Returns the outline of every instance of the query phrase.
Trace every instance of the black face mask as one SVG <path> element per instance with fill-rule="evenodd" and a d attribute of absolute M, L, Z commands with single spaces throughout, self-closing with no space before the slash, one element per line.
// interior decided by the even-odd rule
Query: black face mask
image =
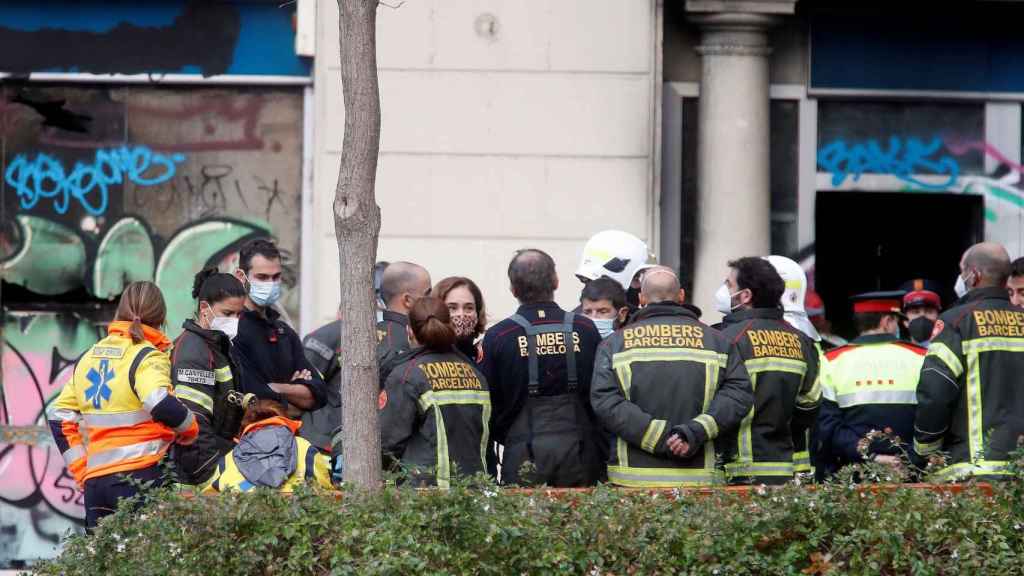
<path fill-rule="evenodd" d="M 910 336 L 914 342 L 921 343 L 926 342 L 930 340 L 935 325 L 934 321 L 925 316 L 921 316 L 909 322 L 908 329 Z"/>

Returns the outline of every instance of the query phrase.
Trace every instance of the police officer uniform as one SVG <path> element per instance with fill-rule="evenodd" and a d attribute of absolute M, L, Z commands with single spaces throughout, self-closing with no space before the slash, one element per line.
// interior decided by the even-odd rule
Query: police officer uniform
<path fill-rule="evenodd" d="M 730 345 L 720 333 L 699 322 L 692 311 L 672 302 L 649 305 L 637 313 L 629 326 L 612 333 L 598 349 L 590 400 L 599 420 L 616 438 L 609 458 L 608 479 L 614 484 L 633 487 L 666 487 L 720 484 L 724 477 L 716 468 L 716 451 L 712 439 L 737 429 L 741 420 L 751 410 L 752 396 L 749 378 L 739 356 L 729 354 Z M 667 449 L 666 442 L 675 431 L 683 428 L 692 453 L 685 459 L 678 459 Z"/>
<path fill-rule="evenodd" d="M 1010 453 L 1018 447 L 1018 440 L 1024 433 L 1024 396 L 1021 392 L 1021 380 L 1024 375 L 1024 311 L 1012 306 L 1005 287 L 978 288 L 968 293 L 957 305 L 940 316 L 921 371 L 918 389 L 914 439 L 915 452 L 924 457 L 941 452 L 948 454 L 949 465 L 932 476 L 936 480 L 958 480 L 973 476 L 984 479 L 1004 478 L 1011 473 L 1007 468 Z"/>
<path fill-rule="evenodd" d="M 330 449 L 334 432 L 341 424 L 341 372 L 340 368 L 341 340 L 341 320 L 335 320 L 319 328 L 306 336 L 303 343 L 306 358 L 320 374 L 326 385 L 326 405 L 319 410 L 303 413 L 300 435 L 319 448 Z"/>
<path fill-rule="evenodd" d="M 382 449 L 386 458 L 412 474 L 413 485 L 434 485 L 447 488 L 454 474 L 472 475 L 485 470 L 491 411 L 491 400 L 487 381 L 479 370 L 459 352 L 435 352 L 420 348 L 410 354 L 391 373 L 379 398 Z"/>
<path fill-rule="evenodd" d="M 72 377 L 48 409 L 48 422 L 56 444 L 72 476 L 85 491 L 86 525 L 90 530 L 101 517 L 112 513 L 120 499 L 134 495 L 139 489 L 125 477 L 158 483 L 161 479 L 157 465 L 164 457 L 172 443 L 190 444 L 198 435 L 198 425 L 194 416 L 173 394 L 167 351 L 172 344 L 161 332 L 143 325 L 146 341 L 134 343 L 130 332 L 131 322 L 112 322 L 107 335 L 84 354 L 75 367 Z M 81 423 L 86 427 L 88 443 L 83 442 Z"/>
<path fill-rule="evenodd" d="M 900 341 L 895 334 L 872 334 L 860 336 L 849 344 L 827 351 L 821 369 L 822 402 L 819 417 L 820 462 L 825 466 L 823 473 L 830 474 L 846 464 L 864 462 L 864 457 L 858 450 L 858 445 L 871 430 L 883 431 L 888 428 L 906 444 L 913 436 L 913 421 L 918 380 L 926 349 L 908 342 Z M 867 293 L 853 297 L 855 313 L 880 313 L 901 315 L 902 291 Z M 879 455 L 897 455 L 901 452 L 886 439 L 874 440 L 867 448 L 868 457 Z"/>
<path fill-rule="evenodd" d="M 389 375 L 395 366 L 404 360 L 400 357 L 411 349 L 406 329 L 409 324 L 408 316 L 385 309 L 382 314 L 382 319 L 377 325 L 377 336 L 378 340 L 377 355 L 379 371 L 380 386 L 383 389 Z"/>
<path fill-rule="evenodd" d="M 240 405 L 229 401 L 230 395 L 238 393 L 237 377 L 238 371 L 230 357 L 231 340 L 223 332 L 204 329 L 192 320 L 187 320 L 183 325 L 183 332 L 175 342 L 171 357 L 171 376 L 176 396 L 196 415 L 199 427 L 199 434 L 196 442 L 188 446 L 175 446 L 172 451 L 180 482 L 193 485 L 201 485 L 213 475 L 218 460 L 235 446 L 234 438 L 238 435 L 244 411 Z"/>
<path fill-rule="evenodd" d="M 813 341 L 786 321 L 781 308 L 737 310 L 724 318 L 723 335 L 735 348 L 749 376 L 754 397 L 753 406 L 745 415 L 736 433 L 720 437 L 727 475 L 732 483 L 777 484 L 792 480 L 795 472 L 794 462 L 795 438 L 802 448 L 816 417 L 821 394 L 818 378 L 818 351 Z"/>
<path fill-rule="evenodd" d="M 595 426 L 593 413 L 589 401 L 595 351 L 602 338 L 590 319 L 563 310 L 553 302 L 522 304 L 515 315 L 498 323 L 484 337 L 482 370 L 490 386 L 493 409 L 491 430 L 494 440 L 504 445 L 500 479 L 507 484 L 544 484 L 556 487 L 588 486 L 597 482 L 603 474 L 607 440 Z M 520 470 L 526 462 L 533 463 L 529 477 L 520 477 Z"/>

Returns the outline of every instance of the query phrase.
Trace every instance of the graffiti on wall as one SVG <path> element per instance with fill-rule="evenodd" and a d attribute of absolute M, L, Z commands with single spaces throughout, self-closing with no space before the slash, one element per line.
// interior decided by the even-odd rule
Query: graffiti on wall
<path fill-rule="evenodd" d="M 193 275 L 207 265 L 233 270 L 240 245 L 254 237 L 275 237 L 285 256 L 285 313 L 296 314 L 297 288 L 301 179 L 302 96 L 300 91 L 266 89 L 52 88 L 29 93 L 31 102 L 58 102 L 77 117 L 90 119 L 86 133 L 54 126 L 36 107 L 20 104 L 25 88 L 0 100 L 0 136 L 3 140 L 3 216 L 0 226 L 0 266 L 3 272 L 3 338 L 0 401 L 0 569 L 55 555 L 62 534 L 81 529 L 82 495 L 68 475 L 45 426 L 45 409 L 69 376 L 73 362 L 102 336 L 123 287 L 137 280 L 154 280 L 163 292 L 168 310 L 168 334 L 173 338 L 194 309 L 191 293 Z"/>

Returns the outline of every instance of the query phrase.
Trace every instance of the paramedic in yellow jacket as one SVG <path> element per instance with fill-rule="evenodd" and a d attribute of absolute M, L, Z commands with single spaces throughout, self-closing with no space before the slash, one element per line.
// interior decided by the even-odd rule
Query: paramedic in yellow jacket
<path fill-rule="evenodd" d="M 48 409 L 48 421 L 56 443 L 64 458 L 69 471 L 85 492 L 86 528 L 92 530 L 100 518 L 114 512 L 118 500 L 136 495 L 138 482 L 162 483 L 162 473 L 157 465 L 164 457 L 172 443 L 187 445 L 196 439 L 199 430 L 194 416 L 173 394 L 168 353 L 171 342 L 158 328 L 165 324 L 166 306 L 159 288 L 150 281 L 129 284 L 122 295 L 114 321 L 109 325 L 108 335 L 84 354 L 77 364 L 72 377 Z"/>
<path fill-rule="evenodd" d="M 297 436 L 297 432 L 303 423 L 286 417 L 287 411 L 282 404 L 273 400 L 259 399 L 252 402 L 246 410 L 242 423 L 242 433 L 235 448 L 220 459 L 212 480 L 204 491 L 208 493 L 236 490 L 246 492 L 258 487 L 264 487 L 291 493 L 296 485 L 310 480 L 325 488 L 332 489 L 330 458 L 303 438 Z"/>

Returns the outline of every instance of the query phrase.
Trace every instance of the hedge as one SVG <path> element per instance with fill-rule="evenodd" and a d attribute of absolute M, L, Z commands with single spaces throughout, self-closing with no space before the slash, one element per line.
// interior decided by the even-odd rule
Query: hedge
<path fill-rule="evenodd" d="M 133 513 L 125 506 L 102 523 L 95 536 L 70 536 L 60 557 L 34 567 L 38 574 L 182 575 L 327 574 L 575 574 L 620 576 L 635 574 L 807 575 L 822 574 L 1024 574 L 1024 476 L 989 487 L 969 484 L 956 488 L 924 489 L 896 486 L 881 488 L 852 483 L 854 471 L 832 483 L 816 486 L 753 487 L 748 490 L 672 491 L 628 491 L 605 486 L 582 492 L 501 490 L 480 477 L 460 482 L 447 491 L 420 491 L 392 485 L 373 495 L 349 491 L 333 494 L 305 488 L 290 497 L 269 491 L 196 498 L 169 490 L 153 492 L 142 510 Z M 856 471 L 860 478 L 887 478 L 884 469 Z"/>

